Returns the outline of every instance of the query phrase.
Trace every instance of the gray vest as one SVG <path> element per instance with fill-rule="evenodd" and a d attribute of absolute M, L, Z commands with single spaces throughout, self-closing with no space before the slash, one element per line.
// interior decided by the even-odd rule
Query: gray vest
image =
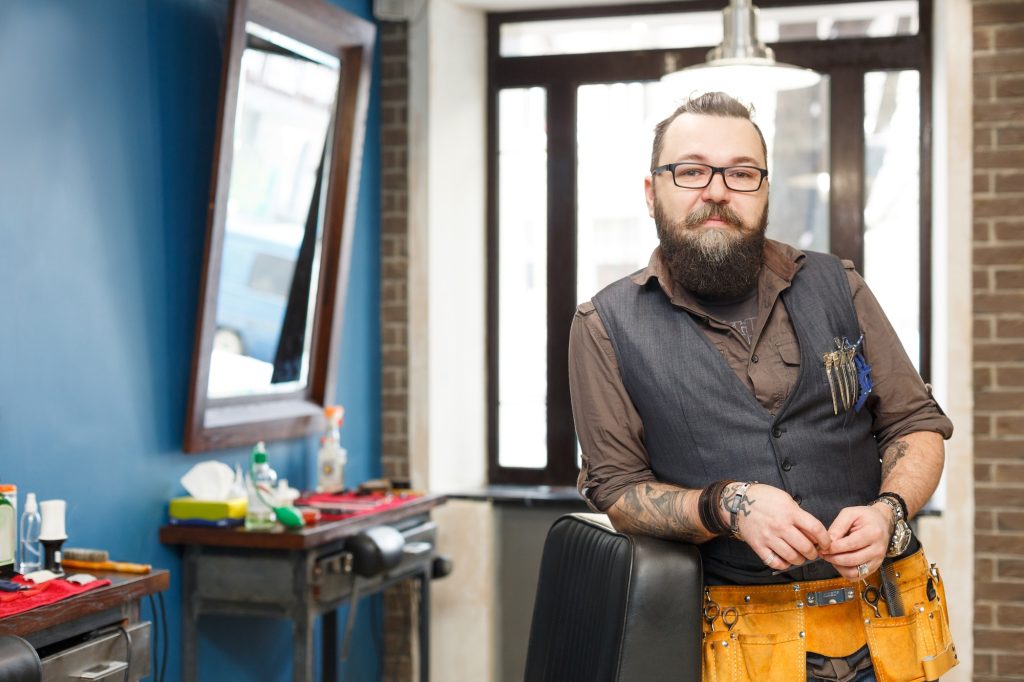
<path fill-rule="evenodd" d="M 626 277 L 603 289 L 592 299 L 616 351 L 623 383 L 644 424 L 644 441 L 655 477 L 661 481 L 698 489 L 720 479 L 754 480 L 783 489 L 828 528 L 842 508 L 874 500 L 880 487 L 880 459 L 868 410 L 833 413 L 832 397 L 821 354 L 835 349 L 834 338 L 858 339 L 860 332 L 847 277 L 839 260 L 831 255 L 809 252 L 790 287 L 781 294 L 799 341 L 801 364 L 798 379 L 780 412 L 772 416 L 738 378 L 689 313 L 671 303 L 654 279 L 639 287 Z M 773 576 L 747 544 L 731 538 L 720 537 L 700 546 L 707 582 L 743 584 L 831 578 L 837 574 L 824 562 L 787 575 Z"/>

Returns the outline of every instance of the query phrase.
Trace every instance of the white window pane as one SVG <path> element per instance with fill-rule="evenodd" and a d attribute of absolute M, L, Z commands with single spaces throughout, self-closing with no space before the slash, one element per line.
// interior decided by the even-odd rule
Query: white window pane
<path fill-rule="evenodd" d="M 498 314 L 499 373 L 498 382 L 498 460 L 501 467 L 544 468 L 547 462 L 546 430 L 547 353 L 546 286 L 547 250 L 547 144 L 545 119 L 546 93 L 542 88 L 501 90 L 498 100 L 498 234 L 499 244 L 498 285 L 499 291 Z"/>
<path fill-rule="evenodd" d="M 563 19 L 501 24 L 499 53 L 504 57 L 552 55 L 655 49 L 675 49 L 716 45 L 722 41 L 722 14 L 719 10 L 579 19 Z M 918 28 L 918 0 L 891 0 L 886 2 L 855 2 L 825 5 L 760 8 L 758 30 L 760 39 L 767 43 L 801 40 L 827 40 L 840 38 L 877 37 L 917 34 Z"/>
<path fill-rule="evenodd" d="M 643 181 L 649 170 L 654 125 L 666 115 L 656 94 L 660 84 L 635 82 L 581 86 L 578 90 L 577 151 L 577 300 L 587 300 L 606 285 L 645 266 L 657 242 L 656 230 L 646 208 Z"/>
<path fill-rule="evenodd" d="M 920 247 L 919 243 L 920 221 L 920 146 L 919 75 L 917 71 L 885 71 L 865 74 L 865 193 L 864 276 L 888 317 L 915 366 L 919 363 L 920 340 L 919 327 Z"/>

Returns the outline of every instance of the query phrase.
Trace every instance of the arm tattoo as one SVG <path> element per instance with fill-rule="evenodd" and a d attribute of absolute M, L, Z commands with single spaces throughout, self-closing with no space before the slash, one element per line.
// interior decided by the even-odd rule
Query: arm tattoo
<path fill-rule="evenodd" d="M 909 449 L 909 445 L 906 441 L 898 440 L 887 449 L 883 455 L 881 477 L 883 482 L 892 472 L 896 465 L 907 453 Z"/>
<path fill-rule="evenodd" d="M 648 482 L 629 489 L 622 497 L 622 513 L 629 518 L 630 531 L 661 537 L 696 542 L 708 539 L 702 526 L 687 515 L 684 505 L 685 492 L 681 490 L 666 490 L 657 488 Z"/>

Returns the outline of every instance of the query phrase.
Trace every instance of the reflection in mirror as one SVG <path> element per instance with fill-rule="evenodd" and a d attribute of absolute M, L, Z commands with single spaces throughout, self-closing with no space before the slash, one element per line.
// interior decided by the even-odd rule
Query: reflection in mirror
<path fill-rule="evenodd" d="M 207 398 L 217 398 L 301 390 L 307 384 L 325 210 L 325 168 L 329 168 L 332 129 L 338 88 L 340 60 L 248 21 L 241 69 L 219 287 L 216 303 L 216 329 L 211 352 Z"/>
<path fill-rule="evenodd" d="M 230 0 L 214 155 L 204 260 L 183 445 L 189 453 L 303 436 L 321 428 L 323 407 L 336 401 L 336 377 L 347 282 L 356 217 L 376 30 L 374 24 L 323 0 Z"/>

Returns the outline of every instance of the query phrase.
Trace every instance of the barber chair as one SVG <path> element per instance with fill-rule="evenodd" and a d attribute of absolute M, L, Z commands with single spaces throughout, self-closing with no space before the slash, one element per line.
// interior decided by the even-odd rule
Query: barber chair
<path fill-rule="evenodd" d="M 693 545 L 619 533 L 612 528 L 606 516 L 597 514 L 570 514 L 557 519 L 545 540 L 528 646 L 525 682 L 643 682 L 651 680 L 701 680 L 701 642 L 702 570 L 698 551 Z"/>
<path fill-rule="evenodd" d="M 25 640 L 19 637 L 11 635 L 2 635 L 0 639 L 0 682 L 39 682 L 42 677 L 41 663 L 38 655 L 34 648 Z"/>

